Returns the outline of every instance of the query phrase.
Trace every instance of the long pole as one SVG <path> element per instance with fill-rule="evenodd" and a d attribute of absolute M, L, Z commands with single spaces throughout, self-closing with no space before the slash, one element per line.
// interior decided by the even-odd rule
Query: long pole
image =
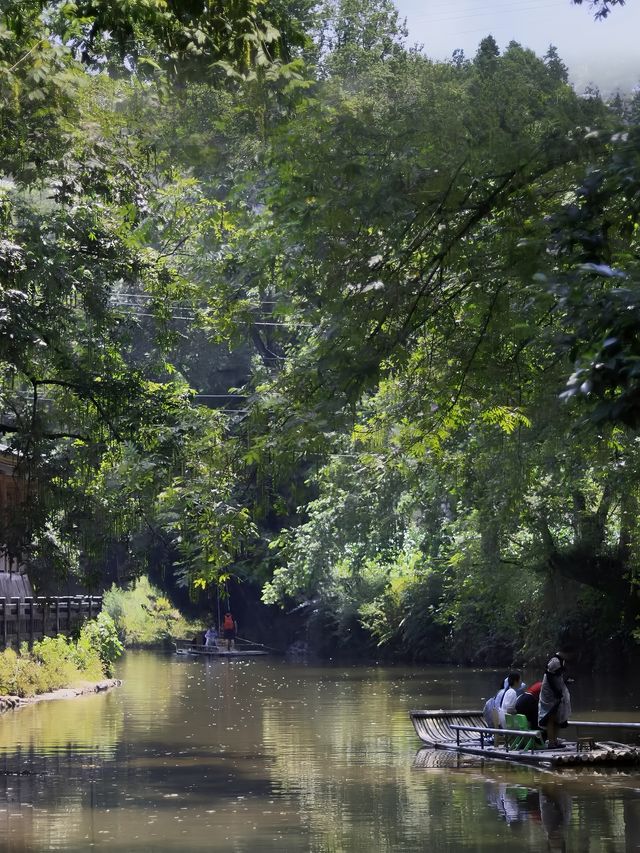
<path fill-rule="evenodd" d="M 236 640 L 265 648 L 275 652 L 279 652 L 280 651 L 265 644 L 260 643 L 253 641 L 237 636 Z"/>
<path fill-rule="evenodd" d="M 610 728 L 631 729 L 640 730 L 640 722 L 626 722 L 604 721 L 584 721 L 569 720 L 567 726 L 584 727 Z"/>

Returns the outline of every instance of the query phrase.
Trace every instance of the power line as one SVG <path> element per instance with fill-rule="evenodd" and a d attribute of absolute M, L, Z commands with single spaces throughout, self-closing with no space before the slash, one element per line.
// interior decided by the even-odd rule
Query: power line
<path fill-rule="evenodd" d="M 109 307 L 116 308 L 122 307 L 139 308 L 148 308 L 150 303 L 139 303 L 128 301 L 112 301 Z M 206 305 L 193 307 L 189 305 L 183 305 L 183 306 L 174 303 L 173 306 L 175 309 L 187 311 L 195 311 L 198 307 L 205 311 L 209 306 Z M 255 312 L 266 310 L 258 306 L 249 309 L 250 311 Z M 273 316 L 269 311 L 266 316 Z"/>
<path fill-rule="evenodd" d="M 250 323 L 251 326 L 284 328 L 291 331 L 290 327 L 284 323 L 258 321 Z M 187 316 L 173 314 L 167 319 L 190 321 L 195 321 L 198 317 L 194 314 Z M 159 319 L 157 315 L 149 312 L 136 311 L 134 312 L 124 312 L 137 317 L 149 317 Z M 313 328 L 313 324 L 297 323 L 295 328 Z M 123 307 L 126 308 L 131 307 L 135 308 L 137 306 L 123 305 L 116 305 L 115 308 Z"/>
<path fill-rule="evenodd" d="M 429 9 L 434 11 L 443 10 L 451 10 L 451 4 L 450 0 L 445 0 L 445 2 L 439 3 L 429 3 Z M 514 1 L 514 2 L 510 4 L 510 9 L 515 5 L 517 8 L 518 3 Z M 532 2 L 532 0 L 521 0 L 522 3 L 528 3 Z M 471 1 L 469 5 L 470 10 L 474 7 Z"/>
<path fill-rule="evenodd" d="M 126 299 L 146 299 L 151 300 L 159 298 L 152 294 L 129 292 L 117 292 L 111 294 L 109 298 L 112 300 L 120 299 L 122 296 Z M 283 300 L 263 300 L 258 297 L 254 299 L 248 297 L 243 300 L 234 300 L 237 301 L 252 301 L 259 302 L 263 305 L 274 305 L 283 304 Z M 208 304 L 203 300 L 200 304 L 207 308 Z"/>
<path fill-rule="evenodd" d="M 489 8 L 479 12 L 474 12 L 467 15 L 442 17 L 440 18 L 433 18 L 427 14 L 416 18 L 412 18 L 413 22 L 422 22 L 441 23 L 460 20 L 467 20 L 474 17 L 481 17 L 490 16 L 493 14 L 504 15 L 510 12 L 517 14 L 525 12 L 538 11 L 553 8 L 557 8 L 557 3 L 549 3 L 542 5 L 531 6 L 514 9 L 512 4 L 506 6 Z"/>
<path fill-rule="evenodd" d="M 131 316 L 140 317 L 150 317 L 155 319 L 159 319 L 155 313 L 137 312 L 124 312 Z M 195 316 L 184 316 L 172 315 L 167 319 L 192 321 L 196 319 Z"/>

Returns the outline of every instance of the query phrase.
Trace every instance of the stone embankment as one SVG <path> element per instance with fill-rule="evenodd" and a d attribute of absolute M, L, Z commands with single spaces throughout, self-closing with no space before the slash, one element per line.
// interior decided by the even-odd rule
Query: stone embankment
<path fill-rule="evenodd" d="M 121 680 L 113 678 L 111 679 L 105 679 L 98 682 L 85 682 L 73 687 L 62 688 L 51 692 L 44 693 L 31 697 L 5 696 L 0 696 L 0 713 L 10 710 L 31 705 L 38 702 L 60 699 L 65 699 L 107 691 L 112 688 L 121 686 Z"/>

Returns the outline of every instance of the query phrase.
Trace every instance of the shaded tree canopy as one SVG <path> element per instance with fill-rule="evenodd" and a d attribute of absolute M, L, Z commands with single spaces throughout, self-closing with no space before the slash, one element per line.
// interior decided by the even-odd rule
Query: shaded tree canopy
<path fill-rule="evenodd" d="M 631 645 L 637 632 L 639 355 L 638 292 L 639 139 L 634 99 L 608 105 L 595 93 L 582 98 L 569 86 L 566 66 L 552 45 L 544 57 L 513 41 L 501 53 L 491 35 L 481 41 L 473 61 L 435 62 L 406 45 L 406 30 L 389 0 L 199 4 L 31 3 L 6 3 L 0 14 L 0 424 L 27 486 L 25 506 L 1 517 L 4 548 L 26 560 L 37 582 L 72 571 L 95 585 L 110 567 L 129 578 L 153 564 L 178 577 L 193 596 L 235 578 L 261 587 L 265 601 L 290 607 L 310 602 L 326 636 L 364 636 L 392 651 L 432 659 L 534 654 L 534 644 L 576 624 L 587 627 L 592 645 L 606 635 Z"/>

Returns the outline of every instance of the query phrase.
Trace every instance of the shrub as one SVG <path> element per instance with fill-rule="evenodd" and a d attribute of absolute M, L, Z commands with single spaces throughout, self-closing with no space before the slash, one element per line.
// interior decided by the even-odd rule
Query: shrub
<path fill-rule="evenodd" d="M 39 663 L 32 658 L 23 647 L 16 659 L 12 683 L 13 685 L 15 694 L 22 696 L 31 696 L 41 692 L 45 692 L 49 690 L 49 684 L 50 680 Z"/>
<path fill-rule="evenodd" d="M 15 651 L 9 648 L 4 651 L 0 654 L 0 692 L 7 694 L 15 694 L 15 687 L 13 681 L 15 674 L 17 655 Z"/>
<path fill-rule="evenodd" d="M 63 636 L 47 637 L 34 644 L 31 652 L 24 643 L 19 654 L 12 648 L 0 653 L 0 693 L 16 695 L 26 697 L 72 685 L 82 681 L 96 681 L 110 673 L 113 662 L 122 651 L 122 645 L 118 638 L 116 628 L 108 614 L 102 612 L 98 618 L 84 625 L 77 640 L 73 641 Z"/>
<path fill-rule="evenodd" d="M 105 594 L 103 600 L 103 613 L 106 611 L 114 621 L 119 636 L 125 646 L 152 646 L 161 644 L 175 637 L 180 637 L 204 630 L 201 623 L 189 623 L 162 593 L 152 585 L 146 577 L 140 577 L 130 589 L 121 589 L 114 585 Z"/>
<path fill-rule="evenodd" d="M 23 696 L 30 696 L 39 691 L 46 690 L 38 665 L 29 655 L 23 652 L 19 655 L 12 649 L 6 649 L 0 656 L 0 692 Z"/>
<path fill-rule="evenodd" d="M 8 649 L 0 654 L 0 692 L 21 696 L 32 696 L 38 693 L 46 692 L 58 686 L 56 673 L 60 668 L 57 664 L 53 667 L 51 664 L 45 665 L 26 649 L 24 643 L 19 654 L 12 649 Z"/>
<path fill-rule="evenodd" d="M 106 612 L 102 611 L 96 619 L 85 624 L 82 629 L 76 647 L 76 659 L 78 664 L 84 667 L 86 671 L 98 664 L 104 674 L 112 674 L 113 664 L 118 657 L 123 653 L 124 647 L 118 636 L 116 625 L 110 615 Z"/>
<path fill-rule="evenodd" d="M 69 642 L 64 636 L 60 635 L 56 637 L 47 637 L 33 645 L 32 656 L 35 663 L 40 665 L 41 673 L 40 681 L 45 690 L 57 689 L 70 684 L 77 680 L 79 672 L 85 671 L 74 662 L 74 644 Z"/>

